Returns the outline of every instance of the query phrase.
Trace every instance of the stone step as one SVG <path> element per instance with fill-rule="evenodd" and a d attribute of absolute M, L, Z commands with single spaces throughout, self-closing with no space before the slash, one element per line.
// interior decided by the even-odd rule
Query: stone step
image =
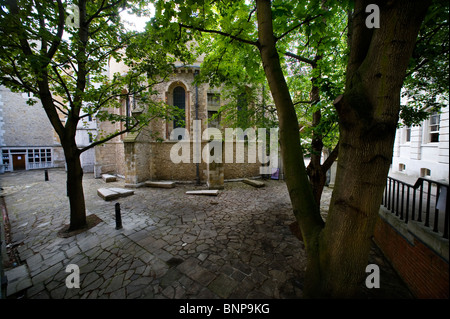
<path fill-rule="evenodd" d="M 248 179 L 243 179 L 242 181 L 247 184 L 258 188 L 266 186 L 265 185 L 265 183 L 261 181 L 252 180 Z"/>
<path fill-rule="evenodd" d="M 98 197 L 99 196 L 106 201 L 108 201 L 123 197 L 129 196 L 134 194 L 134 191 L 132 190 L 120 188 L 101 188 L 97 190 Z"/>
<path fill-rule="evenodd" d="M 186 194 L 191 195 L 200 195 L 213 196 L 217 196 L 219 192 L 219 190 L 197 190 L 195 191 L 187 191 Z"/>
<path fill-rule="evenodd" d="M 162 188 L 174 188 L 175 186 L 175 182 L 167 181 L 146 181 L 145 184 L 147 187 Z"/>
<path fill-rule="evenodd" d="M 102 178 L 106 183 L 113 182 L 117 180 L 117 177 L 113 175 L 109 174 L 102 174 Z"/>

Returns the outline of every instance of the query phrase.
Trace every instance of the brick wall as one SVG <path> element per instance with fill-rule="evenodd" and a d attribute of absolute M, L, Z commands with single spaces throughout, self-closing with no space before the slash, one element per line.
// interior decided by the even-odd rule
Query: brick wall
<path fill-rule="evenodd" d="M 374 236 L 375 241 L 414 295 L 418 298 L 423 299 L 449 299 L 449 265 L 447 261 L 417 237 L 409 232 L 406 237 L 397 230 L 388 222 L 384 218 L 380 217 L 376 224 Z"/>

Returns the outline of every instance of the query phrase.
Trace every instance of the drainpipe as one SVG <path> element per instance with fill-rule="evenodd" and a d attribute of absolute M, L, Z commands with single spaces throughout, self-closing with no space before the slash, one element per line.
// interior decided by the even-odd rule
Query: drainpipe
<path fill-rule="evenodd" d="M 199 84 L 195 83 L 195 94 L 196 98 L 195 103 L 195 119 L 198 120 L 198 111 L 199 107 L 198 100 L 198 85 Z M 196 184 L 199 185 L 200 185 L 200 178 L 199 163 L 196 163 Z M 195 69 L 194 74 L 194 80 L 198 75 L 199 71 Z"/>

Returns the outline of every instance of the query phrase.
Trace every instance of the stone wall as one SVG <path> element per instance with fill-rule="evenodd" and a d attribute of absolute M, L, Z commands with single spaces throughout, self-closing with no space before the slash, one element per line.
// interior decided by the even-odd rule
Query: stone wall
<path fill-rule="evenodd" d="M 31 106 L 26 103 L 29 97 L 26 93 L 15 93 L 3 86 L 0 86 L 0 90 L 2 114 L 2 128 L 3 133 L 1 146 L 16 147 L 39 146 L 54 146 L 55 144 L 53 128 L 45 112 L 39 99 L 33 98 L 37 103 Z"/>
<path fill-rule="evenodd" d="M 127 184 L 138 184 L 150 180 L 162 180 L 185 181 L 195 182 L 197 179 L 197 164 L 193 162 L 193 148 L 194 146 L 192 142 L 167 141 L 157 142 L 149 142 L 136 136 L 130 136 L 124 138 L 125 168 L 125 180 Z M 221 178 L 230 179 L 259 176 L 260 163 L 247 163 L 247 156 L 244 163 L 223 163 L 222 174 Z M 206 183 L 208 174 L 206 162 L 202 159 L 198 165 L 200 182 Z M 175 149 L 185 147 L 183 152 L 179 150 L 178 155 L 188 154 L 183 162 L 175 163 L 171 158 L 171 150 Z M 201 147 L 202 153 L 206 148 L 208 142 L 202 140 Z"/>
<path fill-rule="evenodd" d="M 162 142 L 155 142 L 151 143 L 152 149 L 151 156 L 152 154 L 152 159 L 150 168 L 151 170 L 151 178 L 154 180 L 169 180 L 192 181 L 196 181 L 197 177 L 196 163 L 193 163 L 193 159 L 192 155 L 193 151 L 193 143 L 187 142 L 191 150 L 188 163 L 173 163 L 170 156 L 170 152 L 173 146 L 179 142 L 171 141 L 166 141 Z M 200 182 L 206 182 L 206 164 L 202 161 L 199 165 Z M 206 145 L 205 141 L 202 145 L 202 149 Z"/>
<path fill-rule="evenodd" d="M 179 140 L 171 140 L 170 136 L 173 129 L 173 120 L 154 119 L 147 128 L 137 134 L 121 137 L 96 148 L 96 177 L 100 177 L 104 173 L 113 173 L 125 176 L 126 183 L 136 185 L 147 180 L 197 181 L 197 164 L 192 162 L 192 142 L 190 142 L 191 155 L 188 161 L 176 164 L 171 161 L 170 152 L 173 146 L 177 144 Z M 165 81 L 156 85 L 153 89 L 158 93 L 152 98 L 156 101 L 163 101 L 173 106 L 173 90 L 180 85 L 185 91 L 185 126 L 191 140 L 193 139 L 194 125 L 194 120 L 198 119 L 201 123 L 200 131 L 201 135 L 208 126 L 208 93 L 218 93 L 220 89 L 212 88 L 207 84 L 201 84 L 197 86 L 193 84 L 195 73 L 198 67 L 180 67 Z M 224 163 L 220 178 L 234 179 L 259 176 L 260 163 L 248 163 L 247 154 L 244 163 Z M 200 182 L 205 183 L 207 179 L 207 165 L 203 160 L 198 166 Z M 118 124 L 99 123 L 99 128 L 107 133 L 119 129 Z M 203 141 L 201 145 L 203 150 L 207 142 Z M 161 140 L 156 142 L 156 136 Z M 116 142 L 116 147 L 111 146 Z M 221 101 L 222 105 L 227 101 Z"/>
<path fill-rule="evenodd" d="M 95 154 L 94 175 L 96 178 L 100 178 L 102 174 L 118 174 L 122 175 L 124 173 L 123 160 L 124 156 L 123 145 L 122 141 L 118 140 L 118 137 L 112 140 L 102 144 L 95 147 Z"/>

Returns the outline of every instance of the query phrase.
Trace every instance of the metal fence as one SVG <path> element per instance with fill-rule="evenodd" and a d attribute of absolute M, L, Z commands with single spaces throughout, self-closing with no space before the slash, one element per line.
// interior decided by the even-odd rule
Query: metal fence
<path fill-rule="evenodd" d="M 449 224 L 449 200 L 448 191 L 449 185 L 441 182 L 435 181 L 425 178 L 418 178 L 414 185 L 407 183 L 391 177 L 388 177 L 382 201 L 382 205 L 406 223 L 410 220 L 416 221 L 423 224 L 425 227 L 429 227 L 432 231 L 447 239 L 449 238 L 448 232 Z"/>

